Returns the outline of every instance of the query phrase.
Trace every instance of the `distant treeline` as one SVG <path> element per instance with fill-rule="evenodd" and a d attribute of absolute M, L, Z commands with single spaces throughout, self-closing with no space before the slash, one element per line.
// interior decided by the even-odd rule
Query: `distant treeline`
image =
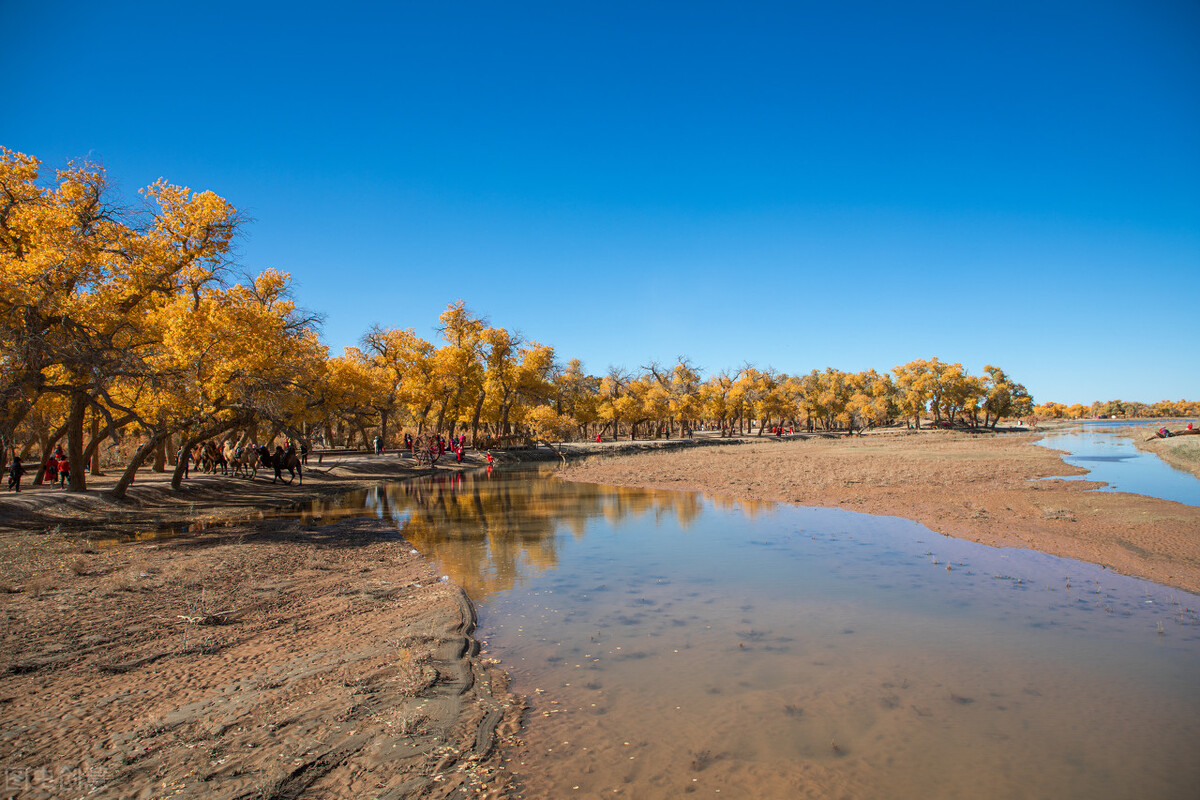
<path fill-rule="evenodd" d="M 1096 401 L 1089 405 L 1077 404 L 1069 405 L 1053 402 L 1048 402 L 1035 407 L 1034 412 L 1037 416 L 1060 419 L 1100 418 L 1156 418 L 1195 417 L 1200 416 L 1200 401 L 1192 401 L 1181 399 L 1177 401 L 1165 400 L 1150 404 L 1133 401 L 1112 400 L 1106 401 Z"/>

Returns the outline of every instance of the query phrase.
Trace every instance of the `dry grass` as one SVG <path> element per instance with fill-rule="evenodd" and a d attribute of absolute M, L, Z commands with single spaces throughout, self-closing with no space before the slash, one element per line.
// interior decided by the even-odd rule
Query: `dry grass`
<path fill-rule="evenodd" d="M 1162 440 L 1162 447 L 1156 450 L 1163 460 L 1175 467 L 1200 477 L 1200 435 Z"/>
<path fill-rule="evenodd" d="M 109 583 L 108 589 L 110 593 L 121 592 L 133 593 L 141 590 L 140 580 L 137 572 L 131 571 L 123 571 L 114 576 Z"/>
<path fill-rule="evenodd" d="M 1151 438 L 1153 432 L 1145 428 L 1127 427 L 1115 431 L 1119 436 L 1130 438 L 1140 450 L 1156 454 L 1164 461 L 1176 468 L 1200 477 L 1200 436 L 1182 436 L 1165 439 Z"/>

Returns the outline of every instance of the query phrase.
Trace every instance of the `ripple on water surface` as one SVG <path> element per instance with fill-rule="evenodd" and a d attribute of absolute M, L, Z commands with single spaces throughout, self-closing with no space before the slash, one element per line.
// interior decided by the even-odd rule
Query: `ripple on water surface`
<path fill-rule="evenodd" d="M 373 513 L 396 518 L 404 535 L 468 590 L 480 611 L 479 636 L 514 677 L 514 690 L 532 698 L 524 748 L 509 766 L 528 784 L 529 796 L 672 798 L 687 794 L 727 797 L 1196 797 L 1200 781 L 1200 603 L 1195 595 L 1029 551 L 995 549 L 944 537 L 909 521 L 840 511 L 724 501 L 690 494 L 567 484 L 542 477 L 498 473 L 392 485 L 359 498 Z"/>

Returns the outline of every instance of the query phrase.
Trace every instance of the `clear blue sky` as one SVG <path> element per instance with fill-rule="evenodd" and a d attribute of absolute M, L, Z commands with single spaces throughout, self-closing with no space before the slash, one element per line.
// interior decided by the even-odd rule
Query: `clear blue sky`
<path fill-rule="evenodd" d="M 324 337 L 336 355 L 374 322 L 433 336 L 437 313 L 459 297 L 494 324 L 520 330 L 597 373 L 686 355 L 709 373 L 748 362 L 798 374 L 814 368 L 879 369 L 934 355 L 978 371 L 993 362 L 1026 384 L 1038 401 L 1200 399 L 1200 3 L 1176 2 L 745 3 L 166 3 L 0 2 L 7 94 L 0 106 L 0 144 L 39 157 L 50 169 L 89 155 L 129 194 L 158 178 L 219 193 L 252 218 L 239 247 L 244 268 L 291 271 L 300 303 L 328 314 Z"/>

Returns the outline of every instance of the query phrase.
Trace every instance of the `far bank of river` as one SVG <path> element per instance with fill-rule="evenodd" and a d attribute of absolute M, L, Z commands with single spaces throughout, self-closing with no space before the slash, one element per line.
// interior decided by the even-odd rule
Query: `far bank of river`
<path fill-rule="evenodd" d="M 1138 494 L 1088 491 L 1100 487 L 1095 481 L 1080 479 L 1088 470 L 1066 464 L 1057 452 L 1035 445 L 1042 434 L 975 435 L 945 432 L 887 434 L 836 440 L 764 441 L 733 448 L 700 449 L 658 454 L 650 453 L 573 463 L 561 472 L 564 479 L 612 485 L 693 490 L 732 497 L 787 502 L 802 506 L 835 507 L 914 520 L 937 532 L 994 546 L 1027 548 L 1058 556 L 1077 559 L 1200 594 L 1200 508 Z"/>

